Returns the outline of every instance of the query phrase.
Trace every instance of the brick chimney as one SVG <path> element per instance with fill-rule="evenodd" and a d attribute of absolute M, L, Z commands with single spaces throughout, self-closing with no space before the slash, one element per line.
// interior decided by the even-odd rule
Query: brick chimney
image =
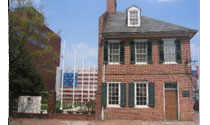
<path fill-rule="evenodd" d="M 116 13 L 116 9 L 117 5 L 116 0 L 107 0 L 107 11 L 109 14 L 113 14 Z"/>

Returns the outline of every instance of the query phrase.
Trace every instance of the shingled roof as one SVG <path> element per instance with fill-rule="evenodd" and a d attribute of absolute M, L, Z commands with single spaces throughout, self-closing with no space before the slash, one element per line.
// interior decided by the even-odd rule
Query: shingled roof
<path fill-rule="evenodd" d="M 145 33 L 162 32 L 179 33 L 189 33 L 195 33 L 198 31 L 193 29 L 192 29 L 177 25 L 169 23 L 163 21 L 150 18 L 149 17 L 141 16 L 141 26 L 139 27 L 128 27 L 126 23 L 126 21 L 127 17 L 126 12 L 117 12 L 114 14 L 109 15 L 106 17 L 106 21 L 104 29 L 102 33 L 104 34 L 109 33 Z"/>

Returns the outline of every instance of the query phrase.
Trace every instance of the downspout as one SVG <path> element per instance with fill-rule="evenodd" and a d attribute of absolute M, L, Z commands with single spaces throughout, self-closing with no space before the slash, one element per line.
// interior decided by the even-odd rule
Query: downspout
<path fill-rule="evenodd" d="M 103 72 L 102 81 L 103 82 L 105 82 L 105 64 L 103 59 Z M 104 117 L 104 106 L 102 106 L 101 116 L 102 120 L 106 119 Z M 104 46 L 103 48 L 103 53 L 102 51 L 103 55 L 102 53 L 102 59 L 104 55 L 104 52 L 103 54 L 104 51 Z M 103 38 L 102 37 L 102 39 L 103 39 Z M 101 41 L 102 41 L 102 40 L 101 39 Z M 104 43 L 103 42 L 103 44 L 104 44 Z"/>
<path fill-rule="evenodd" d="M 103 66 L 103 82 L 105 82 L 105 63 Z M 104 106 L 102 106 L 102 113 L 101 111 L 102 115 L 101 113 L 102 120 L 104 120 Z"/>

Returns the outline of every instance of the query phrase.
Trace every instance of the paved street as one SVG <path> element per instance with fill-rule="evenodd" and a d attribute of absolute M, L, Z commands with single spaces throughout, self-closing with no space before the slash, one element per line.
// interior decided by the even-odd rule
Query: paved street
<path fill-rule="evenodd" d="M 132 120 L 133 121 L 125 120 L 117 120 L 99 121 L 73 121 L 57 119 L 23 119 L 13 119 L 10 121 L 10 125 L 199 125 L 199 115 L 197 112 L 194 121 L 175 122 L 171 122 L 155 121 L 148 121 Z"/>

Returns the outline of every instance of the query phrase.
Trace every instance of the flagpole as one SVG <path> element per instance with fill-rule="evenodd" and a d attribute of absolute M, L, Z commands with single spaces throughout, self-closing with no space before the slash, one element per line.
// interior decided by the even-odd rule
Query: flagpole
<path fill-rule="evenodd" d="M 83 92 L 84 88 L 83 90 L 84 78 L 84 54 L 82 57 L 82 97 L 81 101 L 83 104 L 83 95 L 84 93 Z"/>
<path fill-rule="evenodd" d="M 89 92 L 90 80 L 90 60 L 89 62 L 89 72 L 88 85 L 88 103 L 89 101 Z"/>
<path fill-rule="evenodd" d="M 93 90 L 92 94 L 93 92 L 92 99 L 93 101 L 94 99 L 94 89 L 95 77 L 95 64 L 94 62 L 93 70 L 93 74 L 92 87 L 92 92 Z"/>
<path fill-rule="evenodd" d="M 76 50 L 74 50 L 74 76 L 73 89 L 73 103 L 72 107 L 74 108 L 74 101 L 75 91 L 74 93 L 75 89 L 75 78 L 76 80 L 75 72 L 76 58 Z"/>
<path fill-rule="evenodd" d="M 62 68 L 62 75 L 61 88 L 61 97 L 60 110 L 64 109 L 63 108 L 63 88 L 64 74 L 64 63 L 65 49 L 65 41 L 64 39 L 63 46 L 63 52 L 61 58 L 62 56 L 62 63 L 63 61 Z"/>

